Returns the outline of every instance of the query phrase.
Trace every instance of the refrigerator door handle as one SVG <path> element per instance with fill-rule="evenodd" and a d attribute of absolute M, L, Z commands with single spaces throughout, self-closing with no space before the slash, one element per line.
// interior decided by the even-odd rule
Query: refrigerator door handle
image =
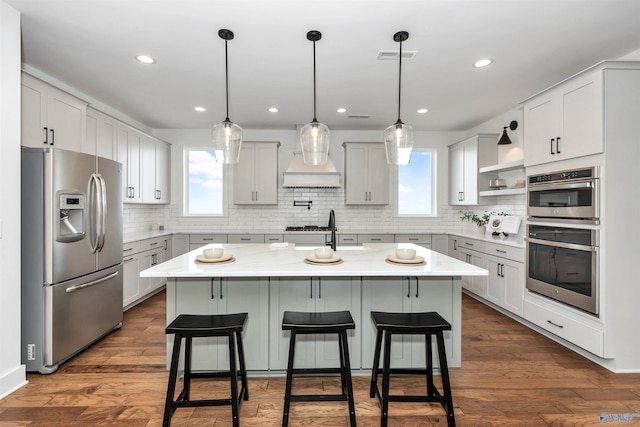
<path fill-rule="evenodd" d="M 74 292 L 75 291 L 92 286 L 99 284 L 119 275 L 118 274 L 117 270 L 116 272 L 110 274 L 102 278 L 93 281 L 78 285 L 72 286 L 66 289 L 65 288 L 66 293 Z"/>
<path fill-rule="evenodd" d="M 98 195 L 100 192 L 99 176 L 96 174 L 92 174 L 90 178 L 89 189 L 89 206 L 91 234 L 90 235 L 90 245 L 93 254 L 99 251 L 101 229 L 102 223 L 100 217 L 100 213 Z"/>
<path fill-rule="evenodd" d="M 103 250 L 106 233 L 106 224 L 107 206 L 106 183 L 104 179 L 101 175 L 98 175 L 98 181 L 100 184 L 99 201 L 100 210 L 99 214 L 100 228 L 100 232 L 98 241 L 99 245 L 98 249 L 99 251 Z"/>

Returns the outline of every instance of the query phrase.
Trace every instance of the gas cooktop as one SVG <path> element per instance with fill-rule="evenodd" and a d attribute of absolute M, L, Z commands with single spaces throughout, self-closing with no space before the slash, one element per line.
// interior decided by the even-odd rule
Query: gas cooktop
<path fill-rule="evenodd" d="M 285 230 L 286 231 L 331 231 L 331 228 L 327 226 L 307 225 L 303 226 L 287 226 Z"/>

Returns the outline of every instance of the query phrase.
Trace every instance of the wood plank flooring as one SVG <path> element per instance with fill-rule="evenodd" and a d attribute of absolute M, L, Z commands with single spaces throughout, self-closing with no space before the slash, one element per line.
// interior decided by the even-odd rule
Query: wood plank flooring
<path fill-rule="evenodd" d="M 462 368 L 450 369 L 456 418 L 458 426 L 564 426 L 603 425 L 599 415 L 606 413 L 622 417 L 630 413 L 629 422 L 608 420 L 611 425 L 640 425 L 640 374 L 613 374 L 471 298 L 463 296 Z M 161 426 L 163 403 L 167 380 L 165 365 L 165 299 L 164 291 L 125 313 L 124 326 L 60 367 L 53 375 L 28 374 L 29 384 L 0 401 L 0 427 L 116 426 L 139 427 Z M 279 426 L 281 422 L 284 386 L 284 378 L 249 378 L 250 400 L 243 403 L 240 416 L 242 426 Z M 349 426 L 345 402 L 292 404 L 290 426 L 319 427 Z M 441 406 L 421 403 L 390 403 L 390 426 L 445 426 L 446 422 Z M 230 407 L 179 409 L 172 418 L 172 426 L 230 426 Z M 379 408 L 376 401 L 368 397 L 368 377 L 354 377 L 358 426 L 379 426 Z M 335 392 L 339 384 L 334 378 L 316 378 L 294 383 L 295 392 Z M 195 393 L 222 396 L 228 393 L 228 384 L 202 380 L 195 385 Z M 423 379 L 408 378 L 391 382 L 394 393 L 415 393 L 423 387 Z"/>

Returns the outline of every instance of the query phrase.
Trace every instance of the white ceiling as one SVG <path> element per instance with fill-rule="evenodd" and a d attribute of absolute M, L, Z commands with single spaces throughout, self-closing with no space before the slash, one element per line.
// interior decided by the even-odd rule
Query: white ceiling
<path fill-rule="evenodd" d="M 397 119 L 398 60 L 377 60 L 378 51 L 399 49 L 392 37 L 396 31 L 405 30 L 411 33 L 402 50 L 417 51 L 416 59 L 403 61 L 402 90 L 402 119 L 417 130 L 459 131 L 468 129 L 517 106 L 520 101 L 602 60 L 615 59 L 640 48 L 640 0 L 188 0 L 2 0 L 22 12 L 23 62 L 73 87 L 152 128 L 207 128 L 225 118 L 224 43 L 217 34 L 221 27 L 234 31 L 235 39 L 229 42 L 230 119 L 247 129 L 292 129 L 313 119 L 313 44 L 306 39 L 307 30 L 321 30 L 323 37 L 316 45 L 317 65 L 317 118 L 333 129 L 383 129 Z M 474 61 L 482 57 L 491 57 L 496 61 L 484 70 L 471 67 Z M 157 62 L 152 66 L 136 62 L 133 56 L 143 53 L 153 56 Z M 202 114 L 192 110 L 197 104 L 209 109 Z M 266 112 L 269 106 L 278 106 L 279 114 Z M 430 109 L 425 115 L 415 113 L 421 106 Z M 337 114 L 336 107 L 348 107 L 346 114 Z M 368 119 L 347 117 L 351 115 L 370 115 Z"/>

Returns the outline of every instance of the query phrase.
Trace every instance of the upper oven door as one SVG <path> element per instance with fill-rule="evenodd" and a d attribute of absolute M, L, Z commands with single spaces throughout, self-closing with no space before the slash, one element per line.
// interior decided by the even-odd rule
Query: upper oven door
<path fill-rule="evenodd" d="M 528 204 L 527 213 L 530 220 L 568 220 L 587 221 L 597 223 L 599 216 L 598 196 L 599 179 L 594 179 L 576 181 L 530 185 L 528 189 Z"/>

